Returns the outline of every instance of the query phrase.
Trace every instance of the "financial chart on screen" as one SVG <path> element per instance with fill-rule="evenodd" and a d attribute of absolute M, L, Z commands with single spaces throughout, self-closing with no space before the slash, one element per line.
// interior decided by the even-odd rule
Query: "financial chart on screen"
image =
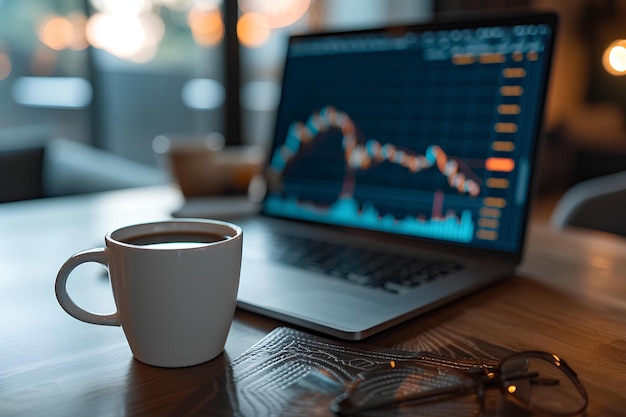
<path fill-rule="evenodd" d="M 407 30 L 348 33 L 325 36 L 297 37 L 291 40 L 285 69 L 281 102 L 278 114 L 273 152 L 267 172 L 269 189 L 265 204 L 266 213 L 318 222 L 363 228 L 468 245 L 514 250 L 520 235 L 524 215 L 545 83 L 547 63 L 546 54 L 552 34 L 548 25 L 536 24 L 419 31 Z"/>

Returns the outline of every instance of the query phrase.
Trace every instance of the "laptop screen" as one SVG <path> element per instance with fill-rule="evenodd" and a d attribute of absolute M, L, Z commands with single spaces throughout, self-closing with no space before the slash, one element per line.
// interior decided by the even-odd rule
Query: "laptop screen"
<path fill-rule="evenodd" d="M 554 29 L 552 14 L 525 18 L 502 19 L 493 22 L 447 23 L 342 33 L 294 36 L 290 39 L 284 71 L 282 93 L 277 117 L 273 150 L 267 170 L 268 190 L 263 209 L 266 214 L 277 216 L 392 233 L 437 241 L 510 252 L 518 251 L 523 239 L 531 179 L 543 105 Z"/>

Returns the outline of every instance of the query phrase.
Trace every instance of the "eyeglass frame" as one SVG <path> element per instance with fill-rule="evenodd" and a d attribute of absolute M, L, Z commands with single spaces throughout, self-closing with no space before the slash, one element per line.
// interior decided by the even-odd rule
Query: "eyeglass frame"
<path fill-rule="evenodd" d="M 474 382 L 470 385 L 452 385 L 425 393 L 419 393 L 400 398 L 393 398 L 387 401 L 355 407 L 351 409 L 342 409 L 341 402 L 349 399 L 355 392 L 359 384 L 366 380 L 366 374 L 379 370 L 395 368 L 399 364 L 409 364 L 417 362 L 410 360 L 389 361 L 394 365 L 390 368 L 386 364 L 359 373 L 346 388 L 330 405 L 330 409 L 338 416 L 348 416 L 362 411 L 380 408 L 385 406 L 396 405 L 403 402 L 428 400 L 434 397 L 458 395 L 462 395 L 471 392 L 475 392 L 481 410 L 484 409 L 486 388 L 497 387 L 508 401 L 526 410 L 547 417 L 562 417 L 578 415 L 588 407 L 588 395 L 576 372 L 562 359 L 557 355 L 543 351 L 531 350 L 512 354 L 502 359 L 497 366 L 493 367 L 486 365 L 463 370 L 450 368 L 450 371 L 459 372 L 471 377 Z M 543 360 L 561 370 L 575 387 L 580 395 L 583 402 L 580 408 L 574 411 L 562 413 L 558 413 L 535 407 L 506 390 L 506 382 L 512 378 L 502 379 L 501 364 L 521 358 L 533 358 Z M 524 374 L 514 379 L 531 379 L 540 375 Z M 558 381 L 544 379 L 540 381 L 543 385 L 558 384 Z"/>

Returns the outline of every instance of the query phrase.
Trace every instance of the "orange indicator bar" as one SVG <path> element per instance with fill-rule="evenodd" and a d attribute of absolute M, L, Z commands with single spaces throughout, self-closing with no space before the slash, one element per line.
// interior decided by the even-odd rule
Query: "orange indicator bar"
<path fill-rule="evenodd" d="M 515 161 L 510 158 L 491 157 L 486 160 L 485 164 L 485 168 L 489 171 L 504 172 L 512 172 L 515 166 Z"/>
<path fill-rule="evenodd" d="M 498 234 L 496 231 L 492 230 L 479 229 L 476 234 L 477 238 L 488 240 L 495 240 L 498 238 Z"/>
<path fill-rule="evenodd" d="M 518 129 L 516 124 L 514 123 L 508 123 L 500 122 L 495 124 L 495 130 L 499 133 L 513 133 L 517 132 Z"/>
<path fill-rule="evenodd" d="M 482 207 L 480 210 L 480 216 L 485 217 L 498 218 L 501 216 L 501 212 L 498 208 L 486 207 Z"/>
<path fill-rule="evenodd" d="M 502 208 L 507 206 L 505 198 L 490 197 L 486 197 L 483 201 L 484 206 L 489 207 Z"/>
<path fill-rule="evenodd" d="M 506 96 L 521 96 L 523 93 L 523 88 L 520 86 L 502 86 L 500 90 L 501 95 Z"/>
<path fill-rule="evenodd" d="M 526 70 L 523 68 L 505 68 L 503 71 L 503 76 L 506 78 L 522 78 L 526 76 Z"/>
<path fill-rule="evenodd" d="M 474 55 L 470 54 L 456 54 L 452 56 L 452 60 L 453 64 L 458 65 L 467 65 L 472 64 L 476 62 L 476 59 Z"/>
<path fill-rule="evenodd" d="M 515 104 L 502 104 L 498 106 L 498 113 L 501 114 L 511 115 L 518 114 L 522 111 L 519 105 Z"/>
<path fill-rule="evenodd" d="M 500 151 L 507 152 L 513 151 L 515 148 L 515 144 L 514 142 L 506 141 L 496 141 L 492 143 L 492 149 L 496 151 Z"/>
<path fill-rule="evenodd" d="M 479 227 L 487 229 L 497 229 L 499 226 L 499 220 L 495 219 L 491 219 L 481 218 L 478 222 Z"/>
<path fill-rule="evenodd" d="M 508 180 L 504 178 L 488 178 L 487 181 L 487 186 L 491 188 L 495 188 L 504 189 L 508 188 L 510 184 Z"/>
<path fill-rule="evenodd" d="M 506 60 L 504 54 L 500 53 L 484 53 L 479 56 L 479 62 L 485 64 L 498 63 L 502 63 Z"/>

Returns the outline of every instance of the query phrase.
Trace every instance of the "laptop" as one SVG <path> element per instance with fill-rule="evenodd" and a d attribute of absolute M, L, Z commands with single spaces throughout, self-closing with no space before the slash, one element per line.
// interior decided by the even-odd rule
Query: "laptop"
<path fill-rule="evenodd" d="M 464 21 L 460 20 L 347 32 L 300 35 L 289 38 L 274 136 L 266 171 L 266 190 L 259 214 L 238 221 L 244 231 L 244 252 L 238 300 L 238 307 L 345 340 L 362 339 L 512 275 L 521 259 L 542 122 L 545 95 L 555 32 L 556 16 L 550 13 Z"/>

